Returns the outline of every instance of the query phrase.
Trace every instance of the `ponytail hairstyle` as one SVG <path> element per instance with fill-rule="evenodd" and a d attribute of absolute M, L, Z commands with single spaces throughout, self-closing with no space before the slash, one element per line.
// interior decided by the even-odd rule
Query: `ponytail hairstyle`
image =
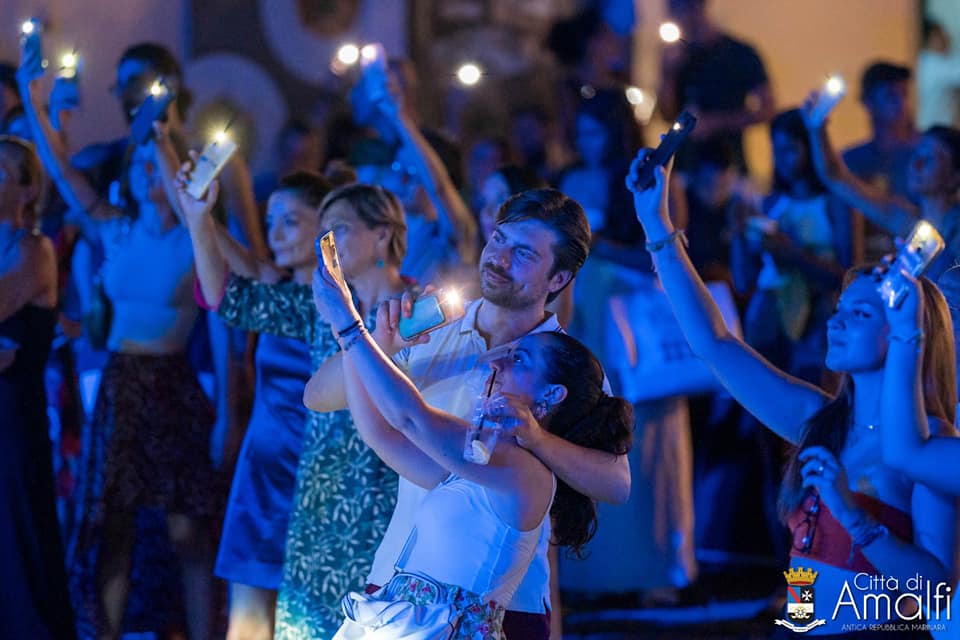
<path fill-rule="evenodd" d="M 924 408 L 925 415 L 937 418 L 952 426 L 956 422 L 957 388 L 952 324 L 946 300 L 934 284 L 925 277 L 919 279 L 924 302 L 922 329 L 925 338 L 921 365 Z M 853 411 L 854 384 L 851 377 L 844 372 L 837 396 L 807 420 L 796 447 L 789 457 L 778 501 L 778 513 L 783 522 L 801 503 L 805 493 L 800 472 L 802 465 L 798 459 L 798 453 L 809 446 L 823 446 L 838 457 L 846 444 L 850 429 Z M 843 284 L 844 290 L 856 277 L 872 277 L 873 267 L 853 268 L 846 273 Z M 910 393 L 910 389 L 904 389 L 902 393 Z"/>
<path fill-rule="evenodd" d="M 576 445 L 611 453 L 611 465 L 615 456 L 626 455 L 631 448 L 633 433 L 633 408 L 624 398 L 609 396 L 603 390 L 604 374 L 600 363 L 587 347 L 568 335 L 560 332 L 541 332 L 528 337 L 542 342 L 543 378 L 547 383 L 563 385 L 567 391 L 566 397 L 546 415 L 544 426 L 547 431 Z M 594 536 L 597 525 L 597 511 L 595 501 L 576 491 L 558 477 L 556 494 L 550 514 L 553 519 L 553 537 L 556 544 L 569 547 L 570 552 L 577 557 L 582 557 L 582 547 Z"/>
<path fill-rule="evenodd" d="M 12 159 L 16 166 L 19 174 L 16 179 L 20 186 L 34 188 L 34 197 L 24 205 L 23 214 L 26 228 L 39 228 L 41 214 L 43 206 L 43 196 L 45 192 L 45 173 L 39 157 L 32 143 L 20 137 L 5 135 L 0 135 L 0 153 L 5 154 Z"/>

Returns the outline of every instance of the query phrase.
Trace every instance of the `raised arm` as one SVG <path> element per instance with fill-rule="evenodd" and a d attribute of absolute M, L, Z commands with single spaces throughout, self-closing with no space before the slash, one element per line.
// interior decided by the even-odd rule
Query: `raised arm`
<path fill-rule="evenodd" d="M 477 249 L 477 225 L 473 216 L 454 185 L 442 161 L 412 120 L 399 107 L 392 110 L 388 109 L 396 130 L 421 181 L 434 208 L 445 237 L 457 246 L 461 260 L 466 264 L 475 264 L 478 258 Z"/>
<path fill-rule="evenodd" d="M 204 217 L 213 220 L 213 225 L 206 225 L 197 231 L 202 235 L 212 233 L 215 238 L 221 256 L 228 266 L 229 270 L 237 275 L 270 283 L 277 282 L 282 276 L 282 272 L 268 259 L 258 257 L 252 249 L 248 249 L 235 240 L 224 226 L 214 221 L 212 216 L 208 214 Z M 168 133 L 168 126 L 160 122 L 154 124 L 157 155 L 157 159 L 164 188 L 178 216 L 184 224 L 190 228 L 185 217 L 177 187 L 177 176 L 181 166 L 181 161 Z M 191 158 L 196 161 L 196 153 L 191 153 Z M 211 201 L 211 210 L 216 200 Z M 191 228 L 191 238 L 195 237 Z M 205 292 L 204 297 L 208 300 Z"/>
<path fill-rule="evenodd" d="M 190 234 L 198 278 L 204 301 L 211 307 L 217 307 L 223 295 L 225 282 L 229 271 L 228 265 L 221 252 L 217 238 L 216 223 L 211 214 L 219 192 L 219 181 L 213 181 L 203 199 L 197 200 L 186 191 L 188 172 L 191 164 L 185 163 L 177 176 L 175 187 L 177 205 Z"/>
<path fill-rule="evenodd" d="M 913 203 L 899 196 L 887 195 L 881 190 L 857 178 L 844 163 L 834 149 L 826 129 L 826 121 L 813 115 L 813 106 L 817 98 L 816 93 L 807 99 L 802 110 L 810 141 L 812 160 L 818 175 L 831 192 L 851 207 L 859 210 L 867 218 L 894 235 L 905 237 L 919 216 L 919 211 Z"/>
<path fill-rule="evenodd" d="M 409 341 L 401 339 L 395 329 L 401 316 L 410 317 L 415 296 L 410 291 L 406 291 L 401 298 L 384 301 L 377 310 L 376 329 L 373 334 L 375 340 L 381 351 L 402 367 L 409 347 L 427 342 L 431 339 L 429 332 Z M 304 405 L 313 411 L 326 412 L 341 410 L 347 406 L 343 376 L 341 370 L 342 353 L 337 353 L 326 360 L 314 373 L 306 385 L 303 398 Z M 423 292 L 429 292 L 432 288 L 428 285 Z M 454 319 L 456 314 L 450 313 L 449 318 Z"/>
<path fill-rule="evenodd" d="M 826 402 L 828 397 L 823 391 L 776 368 L 729 331 L 718 308 L 691 263 L 679 234 L 674 228 L 667 209 L 666 190 L 669 172 L 660 167 L 655 170 L 656 186 L 642 191 L 636 186 L 638 171 L 650 151 L 643 150 L 631 167 L 627 185 L 633 191 L 636 211 L 646 233 L 656 270 L 678 321 L 693 352 L 708 364 L 731 394 L 762 423 L 779 435 L 792 443 L 798 442 L 802 427 L 806 420 Z"/>
<path fill-rule="evenodd" d="M 883 391 L 881 397 L 882 453 L 884 463 L 902 473 L 914 481 L 953 495 L 960 495 L 960 466 L 956 462 L 960 457 L 960 438 L 930 436 L 929 421 L 924 404 L 922 372 L 922 355 L 924 342 L 932 338 L 920 333 L 923 301 L 916 281 L 909 280 L 910 291 L 899 309 L 887 309 L 887 317 L 890 324 L 889 344 L 884 368 Z M 936 420 L 940 432 L 949 432 L 950 426 Z"/>
<path fill-rule="evenodd" d="M 389 466 L 400 475 L 414 483 L 425 488 L 433 488 L 446 477 L 448 471 L 419 449 L 402 433 L 391 426 L 383 416 L 360 380 L 357 368 L 338 353 L 335 362 L 340 365 L 342 378 L 346 396 L 353 421 L 362 440 Z"/>
<path fill-rule="evenodd" d="M 99 196 L 83 175 L 70 165 L 67 150 L 61 137 L 51 124 L 39 95 L 39 76 L 35 76 L 31 70 L 40 64 L 32 58 L 39 53 L 24 50 L 18 75 L 18 85 L 20 89 L 24 110 L 38 154 L 48 174 L 67 205 L 72 211 L 100 218 L 116 216 L 122 214 L 119 210 L 111 206 Z"/>
<path fill-rule="evenodd" d="M 224 170 L 221 179 L 225 205 L 228 212 L 238 220 L 249 245 L 249 251 L 253 259 L 260 263 L 270 264 L 270 253 L 265 240 L 260 222 L 260 212 L 256 203 L 253 187 L 253 182 L 247 162 L 240 153 L 236 153 Z"/>

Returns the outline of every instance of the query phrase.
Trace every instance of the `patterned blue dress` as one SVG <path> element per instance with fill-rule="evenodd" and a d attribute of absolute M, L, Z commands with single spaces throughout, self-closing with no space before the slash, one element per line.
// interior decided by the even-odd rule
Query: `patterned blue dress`
<path fill-rule="evenodd" d="M 365 579 L 396 502 L 397 477 L 359 437 L 348 410 L 329 413 L 309 412 L 288 529 L 284 567 L 277 604 L 275 637 L 279 640 L 329 639 L 343 622 L 339 601 L 350 590 L 363 590 Z M 232 275 L 217 313 L 229 324 L 248 330 L 303 340 L 309 344 L 313 369 L 339 350 L 328 325 L 317 314 L 310 287 L 290 282 L 269 285 Z"/>

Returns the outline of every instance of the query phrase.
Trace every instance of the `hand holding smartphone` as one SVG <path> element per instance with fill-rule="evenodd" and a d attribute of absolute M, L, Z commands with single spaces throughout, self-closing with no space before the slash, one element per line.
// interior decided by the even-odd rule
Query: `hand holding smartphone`
<path fill-rule="evenodd" d="M 324 265 L 326 269 L 331 275 L 338 286 L 346 288 L 346 284 L 343 275 L 333 231 L 329 231 L 316 240 L 316 251 L 319 262 Z"/>
<path fill-rule="evenodd" d="M 922 275 L 945 247 L 944 240 L 936 229 L 927 221 L 921 220 L 914 227 L 906 241 L 898 252 L 893 262 L 877 288 L 885 304 L 892 308 L 899 308 L 908 292 L 907 286 L 901 273 L 902 270 L 916 278 Z"/>
<path fill-rule="evenodd" d="M 419 297 L 413 304 L 410 317 L 401 317 L 398 324 L 398 332 L 401 338 L 406 341 L 410 341 L 446 323 L 447 317 L 439 298 L 440 292 Z"/>
<path fill-rule="evenodd" d="M 136 110 L 130 125 L 131 137 L 138 145 L 143 145 L 154 137 L 153 122 L 166 118 L 166 110 L 175 98 L 175 92 L 158 80 L 150 89 L 145 99 Z"/>
<path fill-rule="evenodd" d="M 213 138 L 204 148 L 193 169 L 190 174 L 190 178 L 186 190 L 189 195 L 198 200 L 202 199 L 213 180 L 220 174 L 237 150 L 237 143 L 223 130 L 217 133 Z"/>
<path fill-rule="evenodd" d="M 814 126 L 822 126 L 826 121 L 832 111 L 846 94 L 846 85 L 842 77 L 838 75 L 829 76 L 820 91 L 814 92 L 807 117 L 808 122 Z"/>
<path fill-rule="evenodd" d="M 44 65 L 42 47 L 42 26 L 38 18 L 32 18 L 22 23 L 20 40 L 21 50 L 21 59 L 20 74 L 27 74 L 27 80 L 44 76 Z"/>
<path fill-rule="evenodd" d="M 366 96 L 370 103 L 378 106 L 391 99 L 388 88 L 388 77 L 387 57 L 384 47 L 378 43 L 373 43 L 362 46 L 360 59 L 361 71 L 360 83 Z"/>
<path fill-rule="evenodd" d="M 665 135 L 656 149 L 648 155 L 646 160 L 639 170 L 636 181 L 633 186 L 635 192 L 643 191 L 650 188 L 654 185 L 654 171 L 656 167 L 665 166 L 676 152 L 682 143 L 689 135 L 696 126 L 696 118 L 685 110 L 678 117 Z"/>

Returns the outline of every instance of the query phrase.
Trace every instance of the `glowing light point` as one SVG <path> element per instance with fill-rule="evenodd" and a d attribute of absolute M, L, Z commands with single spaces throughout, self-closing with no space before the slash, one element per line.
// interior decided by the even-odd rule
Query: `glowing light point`
<path fill-rule="evenodd" d="M 217 143 L 222 143 L 227 140 L 228 136 L 227 132 L 224 130 L 218 130 L 213 136 L 213 140 Z"/>
<path fill-rule="evenodd" d="M 933 238 L 937 232 L 931 224 L 925 220 L 921 220 L 917 225 L 915 235 L 917 239 L 922 242 L 926 242 Z"/>
<path fill-rule="evenodd" d="M 632 105 L 642 104 L 644 102 L 645 98 L 644 92 L 639 88 L 635 86 L 629 86 L 625 91 L 625 95 L 628 102 Z"/>
<path fill-rule="evenodd" d="M 72 69 L 76 68 L 78 61 L 78 57 L 75 52 L 70 52 L 64 54 L 61 58 L 61 66 L 66 69 Z"/>
<path fill-rule="evenodd" d="M 363 46 L 360 50 L 360 56 L 367 62 L 371 62 L 377 59 L 378 55 L 377 47 L 372 44 L 368 44 Z"/>
<path fill-rule="evenodd" d="M 465 86 L 474 86 L 480 81 L 482 74 L 480 67 L 472 63 L 467 63 L 460 66 L 456 73 L 458 81 Z"/>
<path fill-rule="evenodd" d="M 162 95 L 166 92 L 166 87 L 159 81 L 154 81 L 149 88 L 149 92 L 151 96 L 158 97 Z"/>
<path fill-rule="evenodd" d="M 453 306 L 459 306 L 462 302 L 462 298 L 459 291 L 456 289 L 449 289 L 445 291 L 445 304 Z"/>
<path fill-rule="evenodd" d="M 24 35 L 29 35 L 33 33 L 36 29 L 35 21 L 31 19 L 23 22 L 21 26 L 21 30 Z"/>
<path fill-rule="evenodd" d="M 674 43 L 680 40 L 681 34 L 679 26 L 672 22 L 663 22 L 659 28 L 659 34 L 662 41 L 666 43 Z"/>
<path fill-rule="evenodd" d="M 344 65 L 353 65 L 359 60 L 360 54 L 360 50 L 355 44 L 349 43 L 341 46 L 337 52 L 337 60 Z"/>
<path fill-rule="evenodd" d="M 838 75 L 831 75 L 827 80 L 825 84 L 825 90 L 829 95 L 834 96 L 842 94 L 845 90 L 845 83 L 842 77 Z"/>
<path fill-rule="evenodd" d="M 672 126 L 672 129 L 676 131 L 679 131 L 682 127 L 680 123 L 679 122 L 675 122 Z"/>

